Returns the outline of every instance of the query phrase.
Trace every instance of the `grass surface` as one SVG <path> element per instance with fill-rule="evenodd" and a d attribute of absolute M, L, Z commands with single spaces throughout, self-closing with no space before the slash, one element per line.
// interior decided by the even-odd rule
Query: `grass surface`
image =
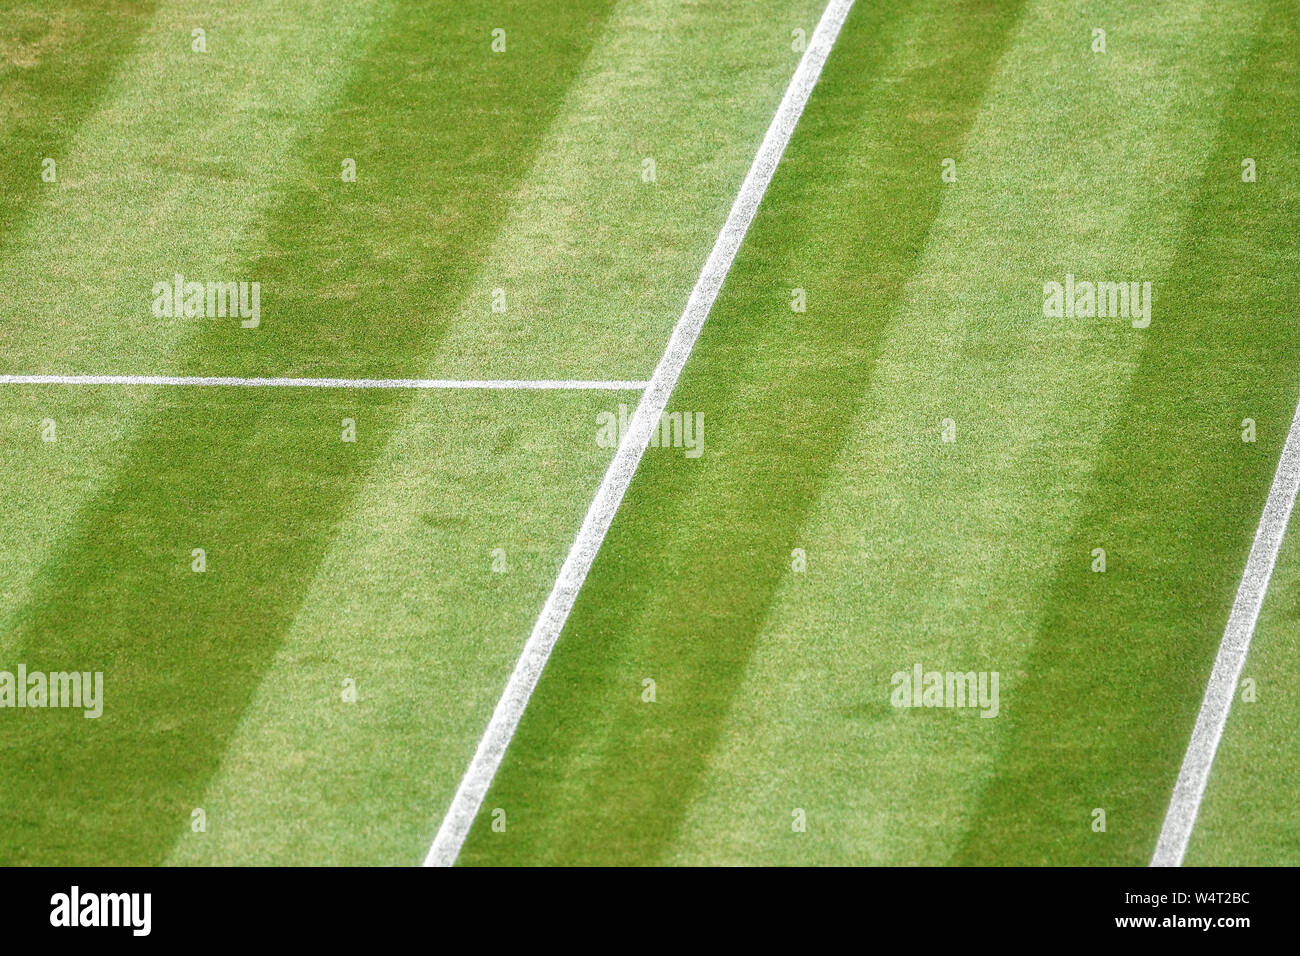
<path fill-rule="evenodd" d="M 1295 333 L 1300 26 L 1294 1 L 1093 3 L 891 0 L 852 11 L 669 407 L 704 416 L 704 455 L 648 450 L 461 855 L 460 863 L 1146 863 L 1151 851 L 1300 389 Z M 288 2 L 193 9 L 163 2 L 0 5 L 0 373 L 648 378 L 799 58 L 791 31 L 813 32 L 822 3 L 567 0 L 562 3 Z M 609 461 L 595 419 L 637 393 L 413 393 L 4 386 L 0 396 L 0 670 L 103 670 L 105 714 L 0 709 L 0 864 L 417 863 L 424 854 Z M 1235 706 L 1188 862 L 1296 864 L 1300 847 L 1293 815 L 1297 562 L 1289 535 L 1247 665 L 1260 699 Z M 262 283 L 262 325 L 151 316 L 151 288 L 173 275 Z M 890 707 L 890 676 L 919 662 L 928 670 L 1000 672 L 1000 715 Z M 1153 282 L 1154 320 L 1043 318 L 1041 284 L 1065 278 Z M 205 27 L 208 53 L 190 51 L 193 27 Z M 1097 25 L 1107 28 L 1107 53 L 1089 50 Z M 1258 182 L 1241 182 L 1242 158 L 1257 161 Z"/>
<path fill-rule="evenodd" d="M 711 421 L 711 449 L 693 468 L 660 455 L 642 468 L 486 804 L 514 810 L 515 828 L 496 834 L 482 815 L 462 862 L 1146 862 L 1295 400 L 1290 271 L 1274 265 L 1295 250 L 1285 176 L 1253 194 L 1239 179 L 1239 158 L 1259 152 L 1289 166 L 1288 128 L 1261 87 L 1294 89 L 1288 66 L 1259 53 L 1257 35 L 1296 50 L 1275 9 L 1254 6 L 1227 25 L 1204 8 L 1123 13 L 1126 34 L 1143 36 L 1142 54 L 1118 45 L 1101 65 L 1077 42 L 1090 22 L 1045 5 L 951 19 L 938 6 L 854 11 L 674 400 Z M 1067 272 L 1154 280 L 1159 313 L 1148 331 L 1111 320 L 1042 321 L 1039 283 Z M 995 721 L 949 711 L 896 711 L 886 704 L 890 675 L 919 661 L 935 669 L 1000 671 L 1004 709 Z M 1238 439 L 1244 416 L 1271 423 L 1254 446 Z M 792 286 L 810 290 L 807 317 L 788 312 Z M 940 183 L 940 159 L 957 158 L 958 183 Z M 1097 546 L 1111 553 L 1105 576 L 1088 570 Z M 789 570 L 794 547 L 809 553 L 806 575 Z M 657 680 L 658 702 L 641 703 L 643 678 Z M 957 442 L 940 442 L 941 419 L 956 420 Z M 1108 810 L 1107 833 L 1091 831 L 1094 807 Z M 793 810 L 807 813 L 808 833 L 791 832 Z"/>

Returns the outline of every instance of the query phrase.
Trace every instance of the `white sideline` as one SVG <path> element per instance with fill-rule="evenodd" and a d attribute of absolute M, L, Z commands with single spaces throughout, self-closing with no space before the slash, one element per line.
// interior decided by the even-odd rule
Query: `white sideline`
<path fill-rule="evenodd" d="M 446 379 L 374 379 L 196 376 L 94 375 L 0 375 L 0 385 L 23 385 L 42 384 L 65 385 L 117 385 L 215 387 L 287 387 L 353 389 L 415 389 L 564 390 L 643 390 L 651 383 L 644 381 L 607 380 L 468 380 Z"/>
<path fill-rule="evenodd" d="M 424 866 L 448 866 L 454 864 L 584 581 L 689 356 L 854 0 L 830 0 L 795 72 L 670 339 L 586 515 L 580 529 L 424 861 Z"/>
<path fill-rule="evenodd" d="M 1172 795 L 1150 866 L 1180 866 L 1186 851 L 1248 651 L 1260 610 L 1300 485 L 1300 410 L 1298 406 L 1272 483 L 1193 730 Z"/>

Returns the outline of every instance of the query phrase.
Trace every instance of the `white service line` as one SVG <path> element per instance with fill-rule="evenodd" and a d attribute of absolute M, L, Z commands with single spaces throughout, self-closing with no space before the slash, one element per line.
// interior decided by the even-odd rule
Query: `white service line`
<path fill-rule="evenodd" d="M 1300 485 L 1300 410 L 1298 406 L 1270 489 L 1199 712 L 1152 858 L 1151 866 L 1180 866 L 1186 851 L 1249 648 L 1260 610 Z"/>
<path fill-rule="evenodd" d="M 572 546 L 425 859 L 425 866 L 448 866 L 454 864 L 578 594 L 709 313 L 854 0 L 830 0 L 776 112 L 696 284 L 591 505 Z"/>
<path fill-rule="evenodd" d="M 0 375 L 0 385 L 80 385 L 101 386 L 112 385 L 257 388 L 277 387 L 356 389 L 436 389 L 535 390 L 642 390 L 650 384 L 645 381 L 608 380 L 468 380 L 446 379 L 375 379 L 196 376 L 90 375 Z"/>

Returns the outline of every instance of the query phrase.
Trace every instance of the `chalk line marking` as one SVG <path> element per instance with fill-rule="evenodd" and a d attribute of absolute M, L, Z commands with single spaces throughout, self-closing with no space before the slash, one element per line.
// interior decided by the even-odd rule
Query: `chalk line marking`
<path fill-rule="evenodd" d="M 1151 866 L 1181 866 L 1249 649 L 1260 610 L 1300 485 L 1300 410 L 1298 406 L 1272 483 L 1191 736 L 1151 862 Z"/>
<path fill-rule="evenodd" d="M 375 379 L 195 376 L 86 375 L 0 375 L 0 385 L 47 385 L 102 386 L 117 385 L 140 386 L 225 387 L 263 388 L 274 387 L 352 389 L 442 389 L 523 390 L 643 390 L 651 383 L 644 381 L 612 380 L 469 380 L 447 379 Z"/>
<path fill-rule="evenodd" d="M 585 517 L 576 538 L 504 690 L 425 859 L 425 866 L 449 866 L 455 862 L 578 594 L 709 313 L 854 0 L 830 0 L 783 97 L 672 335 Z"/>

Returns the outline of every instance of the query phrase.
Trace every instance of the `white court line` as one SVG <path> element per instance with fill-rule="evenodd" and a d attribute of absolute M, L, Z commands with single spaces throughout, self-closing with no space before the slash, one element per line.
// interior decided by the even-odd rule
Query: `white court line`
<path fill-rule="evenodd" d="M 373 379 L 197 376 L 83 375 L 0 375 L 0 385 L 124 385 L 202 387 L 245 387 L 249 388 L 282 387 L 351 389 L 442 389 L 531 390 L 643 390 L 651 383 L 644 381 L 614 380 L 468 380 L 446 379 Z"/>
<path fill-rule="evenodd" d="M 425 866 L 449 866 L 455 862 L 583 583 L 682 371 L 854 0 L 830 0 L 776 112 L 707 261 L 591 505 L 572 546 L 425 859 Z"/>
<path fill-rule="evenodd" d="M 1155 866 L 1180 866 L 1186 851 L 1248 651 L 1260 610 L 1300 485 L 1300 410 L 1298 406 L 1271 486 L 1242 577 L 1150 865 Z"/>

